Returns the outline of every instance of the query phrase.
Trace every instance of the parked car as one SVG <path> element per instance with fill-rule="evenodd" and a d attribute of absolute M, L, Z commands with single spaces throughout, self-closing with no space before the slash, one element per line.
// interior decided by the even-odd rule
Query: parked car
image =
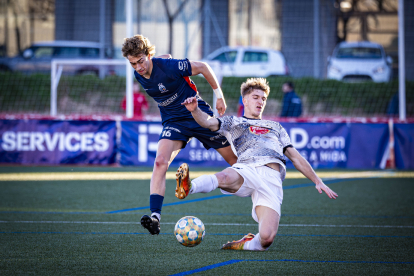
<path fill-rule="evenodd" d="M 266 77 L 274 75 L 289 75 L 289 70 L 286 61 L 282 53 L 272 49 L 256 47 L 244 47 L 240 46 L 234 47 L 225 46 L 218 49 L 207 56 L 204 61 L 209 62 L 213 61 L 220 62 L 222 76 L 254 77 Z"/>
<path fill-rule="evenodd" d="M 100 44 L 95 42 L 73 41 L 51 41 L 49 42 L 42 42 L 36 43 L 24 50 L 22 54 L 9 58 L 0 58 L 0 71 L 19 71 L 25 73 L 50 73 L 51 69 L 51 60 L 60 58 L 63 59 L 100 59 Z M 64 65 L 64 73 L 75 74 L 98 74 L 99 70 L 99 66 L 93 65 Z M 109 57 L 108 53 L 106 50 L 105 58 Z"/>
<path fill-rule="evenodd" d="M 392 58 L 386 55 L 382 46 L 376 43 L 363 41 L 365 42 L 343 42 L 337 45 L 333 52 L 332 56 L 328 57 L 327 76 L 328 79 L 332 79 L 348 81 L 363 81 L 386 82 L 390 81 L 392 74 Z"/>

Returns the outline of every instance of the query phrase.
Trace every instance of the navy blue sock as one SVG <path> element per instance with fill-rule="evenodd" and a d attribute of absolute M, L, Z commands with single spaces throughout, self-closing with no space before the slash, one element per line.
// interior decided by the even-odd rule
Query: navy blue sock
<path fill-rule="evenodd" d="M 156 213 L 161 214 L 161 212 L 164 196 L 162 196 L 158 194 L 151 194 L 150 197 L 150 209 L 152 213 Z"/>

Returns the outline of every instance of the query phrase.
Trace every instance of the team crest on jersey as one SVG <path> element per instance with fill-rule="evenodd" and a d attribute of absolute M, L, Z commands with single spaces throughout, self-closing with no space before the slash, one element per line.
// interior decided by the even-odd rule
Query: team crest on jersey
<path fill-rule="evenodd" d="M 250 132 L 256 135 L 266 134 L 270 132 L 270 129 L 265 128 L 256 126 L 250 126 L 249 129 Z"/>
<path fill-rule="evenodd" d="M 159 91 L 160 89 L 161 93 L 165 93 L 168 92 L 168 91 L 165 86 L 161 83 L 158 84 L 159 88 Z"/>

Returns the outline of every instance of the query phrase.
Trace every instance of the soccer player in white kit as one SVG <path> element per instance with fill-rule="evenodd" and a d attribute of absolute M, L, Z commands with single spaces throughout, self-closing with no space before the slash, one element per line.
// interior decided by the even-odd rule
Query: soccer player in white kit
<path fill-rule="evenodd" d="M 201 126 L 225 135 L 231 145 L 232 149 L 238 158 L 237 163 L 214 175 L 204 175 L 193 180 L 189 181 L 189 170 L 187 164 L 182 164 L 177 172 L 177 181 L 176 196 L 182 200 L 189 194 L 210 192 L 219 187 L 224 194 L 230 194 L 242 197 L 251 197 L 253 202 L 252 215 L 253 219 L 259 223 L 259 233 L 255 235 L 249 233 L 241 239 L 223 245 L 222 249 L 263 251 L 268 249 L 276 236 L 279 224 L 283 194 L 282 183 L 285 178 L 286 170 L 284 155 L 290 159 L 297 170 L 309 179 L 314 182 L 319 193 L 325 192 L 330 198 L 335 199 L 338 195 L 323 183 L 309 164 L 292 145 L 289 136 L 285 130 L 279 123 L 268 120 L 262 120 L 262 115 L 270 89 L 265 78 L 252 78 L 241 84 L 241 93 L 245 109 L 244 117 L 226 116 L 219 118 L 212 117 L 198 109 L 196 97 L 187 98 L 182 104 L 191 112 L 194 118 Z"/>

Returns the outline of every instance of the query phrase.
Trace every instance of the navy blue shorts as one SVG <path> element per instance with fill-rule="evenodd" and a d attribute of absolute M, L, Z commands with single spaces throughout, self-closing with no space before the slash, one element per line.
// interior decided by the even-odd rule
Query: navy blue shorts
<path fill-rule="evenodd" d="M 185 120 L 177 122 L 169 122 L 164 125 L 163 130 L 160 135 L 159 140 L 165 139 L 184 142 L 183 149 L 187 144 L 193 137 L 199 140 L 207 150 L 211 148 L 216 149 L 222 148 L 226 147 L 230 145 L 227 140 L 226 137 L 221 134 L 202 127 L 194 120 Z"/>

